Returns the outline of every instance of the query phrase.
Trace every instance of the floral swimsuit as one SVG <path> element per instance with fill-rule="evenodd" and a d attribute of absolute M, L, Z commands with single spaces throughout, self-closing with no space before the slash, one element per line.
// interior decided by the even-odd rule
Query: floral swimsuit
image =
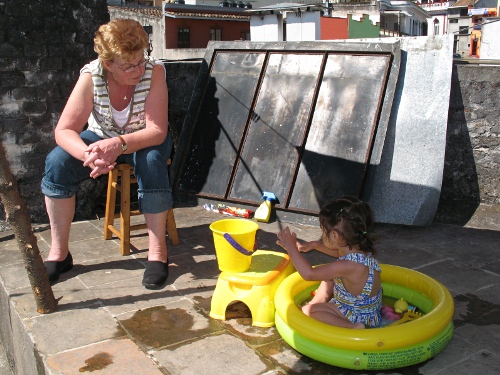
<path fill-rule="evenodd" d="M 352 253 L 339 258 L 339 260 L 346 260 L 361 264 L 369 268 L 369 273 L 367 281 L 362 291 L 358 296 L 354 296 L 345 289 L 341 278 L 334 278 L 334 284 L 333 297 L 331 300 L 348 320 L 353 323 L 362 323 L 370 327 L 375 327 L 379 325 L 381 320 L 382 294 L 382 288 L 375 296 L 370 297 L 373 285 L 375 271 L 381 272 L 380 266 L 377 261 L 373 258 L 360 253 Z"/>

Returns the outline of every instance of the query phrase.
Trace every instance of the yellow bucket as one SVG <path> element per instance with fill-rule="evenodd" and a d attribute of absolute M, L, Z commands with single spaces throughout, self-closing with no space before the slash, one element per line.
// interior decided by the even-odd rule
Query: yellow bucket
<path fill-rule="evenodd" d="M 251 257 L 256 241 L 256 232 L 259 227 L 257 223 L 249 220 L 239 219 L 225 219 L 214 222 L 209 226 L 213 233 L 214 242 L 218 264 L 220 271 L 237 273 L 246 271 L 250 268 L 251 262 Z"/>

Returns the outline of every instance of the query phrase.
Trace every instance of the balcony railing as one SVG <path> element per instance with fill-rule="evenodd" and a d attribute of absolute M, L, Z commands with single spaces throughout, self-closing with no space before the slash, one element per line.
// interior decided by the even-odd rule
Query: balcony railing
<path fill-rule="evenodd" d="M 384 37 L 401 36 L 401 35 L 397 30 L 393 30 L 383 29 L 381 27 L 379 34 L 379 36 Z"/>

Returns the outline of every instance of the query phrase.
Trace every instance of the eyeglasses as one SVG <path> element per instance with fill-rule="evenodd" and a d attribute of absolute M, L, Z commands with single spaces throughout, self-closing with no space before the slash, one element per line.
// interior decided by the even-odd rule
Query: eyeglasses
<path fill-rule="evenodd" d="M 119 69 L 126 73 L 130 73 L 134 71 L 136 67 L 144 67 L 150 60 L 150 58 L 149 57 L 145 57 L 145 59 L 137 64 L 124 64 L 125 66 L 124 68 L 116 63 L 117 62 L 111 61 L 116 64 Z"/>

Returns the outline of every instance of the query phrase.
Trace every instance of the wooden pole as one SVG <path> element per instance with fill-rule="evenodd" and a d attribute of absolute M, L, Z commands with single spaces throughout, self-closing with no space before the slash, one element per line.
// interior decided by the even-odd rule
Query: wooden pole
<path fill-rule="evenodd" d="M 33 233 L 31 222 L 31 217 L 25 202 L 20 195 L 14 178 L 7 160 L 3 145 L 0 141 L 0 197 L 5 209 L 7 221 L 13 229 L 18 246 L 21 251 L 24 264 L 26 268 L 37 306 L 37 312 L 44 314 L 55 312 L 57 308 L 57 301 L 54 297 L 37 243 L 36 237 Z"/>

